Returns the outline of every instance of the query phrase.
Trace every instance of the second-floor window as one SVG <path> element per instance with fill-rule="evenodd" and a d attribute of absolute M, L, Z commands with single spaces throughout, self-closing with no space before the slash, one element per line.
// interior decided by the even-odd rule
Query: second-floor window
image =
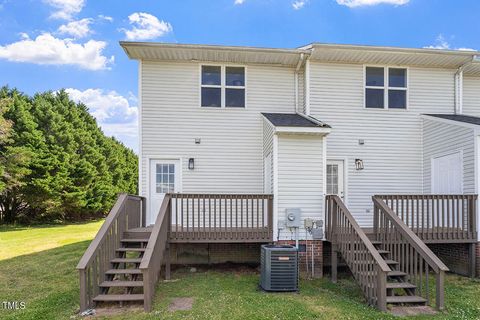
<path fill-rule="evenodd" d="M 407 109 L 407 69 L 403 68 L 385 67 L 365 67 L 365 107 L 370 108 L 385 109 L 383 108 L 394 109 Z"/>
<path fill-rule="evenodd" d="M 201 107 L 215 107 L 219 108 L 224 107 L 245 107 L 245 68 L 236 66 L 221 66 L 203 65 L 201 68 Z"/>

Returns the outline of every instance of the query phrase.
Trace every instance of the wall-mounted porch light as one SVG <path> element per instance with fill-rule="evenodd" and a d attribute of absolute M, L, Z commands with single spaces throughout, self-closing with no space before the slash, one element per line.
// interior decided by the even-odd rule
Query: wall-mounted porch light
<path fill-rule="evenodd" d="M 188 168 L 189 170 L 193 170 L 194 168 L 194 158 L 189 158 L 188 163 Z"/>
<path fill-rule="evenodd" d="M 355 159 L 355 166 L 356 170 L 363 170 L 364 168 L 364 164 L 362 159 Z"/>

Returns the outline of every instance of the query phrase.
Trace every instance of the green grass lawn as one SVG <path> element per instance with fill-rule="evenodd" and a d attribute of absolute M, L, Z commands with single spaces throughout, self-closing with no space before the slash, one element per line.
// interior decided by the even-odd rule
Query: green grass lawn
<path fill-rule="evenodd" d="M 257 287 L 259 276 L 255 270 L 246 268 L 225 270 L 205 269 L 201 268 L 195 273 L 189 273 L 187 268 L 182 268 L 175 271 L 171 278 L 176 280 L 158 284 L 153 313 L 148 314 L 130 309 L 122 314 L 108 317 L 102 316 L 96 317 L 100 319 L 336 319 L 395 319 L 391 315 L 381 313 L 366 305 L 360 292 L 355 283 L 347 276 L 342 277 L 336 286 L 326 279 L 310 281 L 301 281 L 301 293 L 290 293 L 276 294 L 260 292 Z M 0 319 L 81 319 L 76 314 L 79 304 L 78 278 L 75 266 L 102 222 L 89 223 L 60 226 L 42 226 L 29 228 L 15 227 L 0 227 L 0 301 L 26 301 L 26 309 L 17 311 L 3 310 L 0 303 Z M 416 317 L 415 319 L 480 319 L 480 281 L 448 274 L 446 278 L 446 311 L 435 316 Z M 193 309 L 188 311 L 168 311 L 168 304 L 176 297 L 194 297 Z"/>

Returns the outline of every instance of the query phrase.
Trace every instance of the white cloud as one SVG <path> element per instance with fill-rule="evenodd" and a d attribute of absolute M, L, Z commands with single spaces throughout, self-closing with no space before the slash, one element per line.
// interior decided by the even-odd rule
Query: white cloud
<path fill-rule="evenodd" d="M 53 18 L 68 20 L 71 20 L 73 16 L 77 14 L 81 11 L 85 4 L 85 0 L 42 0 L 47 4 L 55 8 L 57 10 L 50 16 Z"/>
<path fill-rule="evenodd" d="M 113 17 L 104 15 L 102 14 L 101 14 L 97 16 L 99 17 L 97 18 L 101 19 L 111 22 L 113 22 L 114 18 L 113 20 Z"/>
<path fill-rule="evenodd" d="M 127 40 L 148 40 L 157 38 L 165 35 L 173 30 L 171 24 L 162 20 L 160 20 L 156 17 L 150 14 L 146 13 L 138 12 L 139 13 L 134 13 L 129 16 L 129 23 L 133 26 L 131 30 L 124 29 L 120 29 L 125 33 Z"/>
<path fill-rule="evenodd" d="M 426 46 L 423 48 L 429 49 L 448 50 L 468 51 L 475 51 L 475 49 L 463 47 L 457 48 L 452 48 L 450 44 L 445 37 L 441 34 L 439 34 L 435 40 L 435 43 L 432 45 Z"/>
<path fill-rule="evenodd" d="M 244 0 L 235 0 L 234 3 L 236 5 L 241 5 L 246 1 Z"/>
<path fill-rule="evenodd" d="M 28 34 L 24 32 L 20 32 L 19 34 L 22 40 L 23 39 L 28 39 L 30 38 Z"/>
<path fill-rule="evenodd" d="M 450 49 L 450 45 L 447 40 L 446 40 L 442 34 L 439 34 L 435 40 L 435 44 L 434 45 L 426 46 L 423 48 L 432 49 Z"/>
<path fill-rule="evenodd" d="M 307 1 L 305 0 L 297 0 L 292 3 L 292 7 L 296 10 L 298 10 L 302 8 L 303 8 Z"/>
<path fill-rule="evenodd" d="M 107 42 L 91 40 L 82 44 L 73 42 L 71 39 L 62 39 L 56 38 L 49 33 L 45 33 L 38 36 L 34 39 L 30 39 L 27 34 L 23 34 L 22 40 L 4 46 L 0 46 L 0 59 L 17 62 L 26 62 L 44 65 L 75 65 L 84 69 L 95 70 L 107 69 L 109 65 L 114 62 L 114 57 L 108 58 L 102 54 Z"/>
<path fill-rule="evenodd" d="M 59 33 L 64 34 L 70 35 L 78 39 L 81 38 L 85 37 L 91 33 L 93 32 L 90 29 L 90 25 L 93 21 L 93 19 L 91 18 L 86 18 L 79 20 L 70 22 L 66 24 L 60 26 L 58 30 Z"/>
<path fill-rule="evenodd" d="M 340 5 L 344 5 L 351 8 L 365 6 L 370 6 L 382 4 L 387 4 L 394 5 L 398 6 L 407 4 L 410 0 L 336 0 L 336 2 Z"/>
<path fill-rule="evenodd" d="M 98 123 L 106 135 L 115 137 L 136 151 L 137 147 L 138 127 L 137 123 L 138 119 L 138 108 L 130 104 L 131 99 L 125 97 L 119 94 L 115 91 L 107 91 L 100 89 L 88 89 L 83 91 L 69 87 L 66 91 L 72 100 L 83 103 L 89 108 L 89 112 L 96 118 Z"/>

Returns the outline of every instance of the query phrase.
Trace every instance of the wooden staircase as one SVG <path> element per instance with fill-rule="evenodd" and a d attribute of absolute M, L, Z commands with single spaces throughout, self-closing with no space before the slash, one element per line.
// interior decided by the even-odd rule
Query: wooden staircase
<path fill-rule="evenodd" d="M 428 247 L 400 219 L 380 198 L 373 197 L 374 207 L 374 228 L 371 240 L 360 227 L 341 199 L 335 195 L 328 195 L 326 199 L 326 239 L 331 242 L 332 254 L 332 281 L 336 283 L 337 277 L 338 255 L 340 254 L 362 290 L 368 303 L 383 311 L 387 310 L 389 305 L 415 306 L 424 305 L 430 305 L 432 300 L 430 286 L 430 274 L 435 274 L 435 304 L 438 311 L 444 308 L 444 273 L 449 270 Z"/>
<path fill-rule="evenodd" d="M 148 243 L 149 237 L 143 238 L 127 238 L 121 239 L 121 246 L 115 250 L 115 257 L 110 260 L 111 269 L 106 270 L 104 274 L 105 281 L 99 283 L 99 294 L 93 298 L 93 302 L 117 302 L 121 305 L 125 302 L 140 302 L 143 304 L 144 299 L 143 288 L 144 286 L 142 272 L 139 267 Z M 134 231 L 127 231 L 125 235 L 128 237 L 134 235 L 139 232 Z"/>
<path fill-rule="evenodd" d="M 386 263 L 392 270 L 387 273 L 386 294 L 386 300 L 387 304 L 416 305 L 426 305 L 427 300 L 416 293 L 417 289 L 417 285 L 408 282 L 408 273 L 402 271 L 399 262 L 391 259 L 389 259 L 390 251 L 380 249 L 382 246 L 382 241 L 372 241 L 372 243 L 375 247 Z"/>
<path fill-rule="evenodd" d="M 79 272 L 80 288 L 80 311 L 82 312 L 94 307 L 100 303 L 117 303 L 121 306 L 126 303 L 142 303 L 145 311 L 151 311 L 155 292 L 155 286 L 161 274 L 162 265 L 165 265 L 165 279 L 170 277 L 169 244 L 168 238 L 170 222 L 171 196 L 167 193 L 160 207 L 155 223 L 152 227 L 146 227 L 146 207 L 145 198 L 126 194 L 121 194 L 94 239 L 90 244 L 77 266 Z"/>

